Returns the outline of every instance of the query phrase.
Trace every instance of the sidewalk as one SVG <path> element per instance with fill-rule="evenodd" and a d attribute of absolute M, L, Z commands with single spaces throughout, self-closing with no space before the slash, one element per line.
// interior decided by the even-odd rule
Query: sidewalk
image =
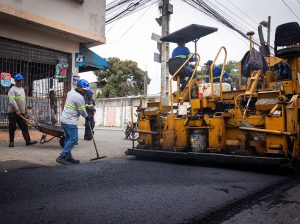
<path fill-rule="evenodd" d="M 47 166 L 55 166 L 60 165 L 55 160 L 58 156 L 61 150 L 58 139 L 56 138 L 49 142 L 44 144 L 37 143 L 36 145 L 26 146 L 21 133 L 18 129 L 16 132 L 15 141 L 15 147 L 11 148 L 8 147 L 8 132 L 6 131 L 0 130 L 0 172 L 5 172 L 16 169 L 23 168 Z M 100 155 L 106 155 L 105 161 L 106 160 L 125 157 L 124 151 L 125 152 L 127 148 L 131 147 L 131 141 L 123 140 L 123 131 L 113 128 L 95 129 L 95 140 Z M 94 148 L 93 141 L 84 141 L 83 138 L 84 128 L 79 128 L 79 143 L 72 151 L 74 158 L 79 159 L 81 163 L 88 162 L 97 155 Z M 40 132 L 31 130 L 30 135 L 33 140 L 39 141 L 42 134 Z"/>
<path fill-rule="evenodd" d="M 123 131 L 124 129 L 125 128 L 113 127 L 95 127 L 94 130 L 102 130 L 117 131 Z M 85 129 L 85 127 L 84 126 L 80 126 L 77 128 L 81 129 Z"/>

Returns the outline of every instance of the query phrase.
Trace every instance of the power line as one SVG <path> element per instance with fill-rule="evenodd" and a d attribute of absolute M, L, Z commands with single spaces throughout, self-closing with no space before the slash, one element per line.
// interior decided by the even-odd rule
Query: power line
<path fill-rule="evenodd" d="M 205 1 L 207 1 L 215 8 L 219 10 L 223 13 L 229 17 L 225 18 L 229 21 L 227 18 L 231 18 L 234 22 L 236 25 L 238 29 L 243 30 L 244 33 L 246 33 L 250 30 L 234 18 L 227 14 L 223 11 L 217 7 L 208 0 Z M 231 10 L 230 10 L 216 0 L 214 0 L 218 3 L 224 8 L 228 11 L 230 12 L 241 20 L 242 20 L 251 27 L 251 29 L 257 30 L 255 29 L 258 29 L 252 26 L 248 23 L 243 20 L 242 18 L 231 12 Z M 258 37 L 257 39 L 254 35 L 253 37 L 253 41 L 255 42 L 259 42 Z"/>
<path fill-rule="evenodd" d="M 245 38 L 249 40 L 249 38 L 244 31 L 242 31 L 240 27 L 239 28 L 237 24 L 231 22 L 228 18 L 226 18 L 216 11 L 215 8 L 206 3 L 204 0 L 182 0 L 185 2 L 203 13 L 215 20 L 221 23 L 231 29 L 235 31 Z M 255 40 L 253 40 L 253 43 L 258 46 L 260 46 L 259 42 L 258 42 Z"/>
<path fill-rule="evenodd" d="M 235 4 L 230 0 L 226 0 L 228 1 L 238 10 L 243 14 L 249 18 L 250 20 L 256 24 L 258 24 L 258 22 L 256 21 L 251 17 L 244 11 L 241 9 Z"/>
<path fill-rule="evenodd" d="M 114 14 L 112 17 L 105 21 L 106 24 L 108 24 L 113 21 L 117 19 L 118 18 L 124 17 L 122 15 L 129 12 L 129 11 L 133 10 L 139 5 L 141 1 L 137 1 L 139 2 L 133 3 L 128 5 L 126 9 L 121 11 L 122 12 L 118 12 L 115 16 Z M 130 1 L 128 1 L 123 2 L 126 3 Z"/>
<path fill-rule="evenodd" d="M 124 17 L 129 15 L 146 7 L 153 4 L 154 3 L 158 1 L 156 0 L 138 0 L 140 1 L 132 0 L 124 0 L 120 1 L 114 1 L 106 5 L 106 19 L 105 24 L 109 24 Z"/>
<path fill-rule="evenodd" d="M 231 12 L 233 11 L 229 9 L 225 6 L 216 0 L 215 0 L 216 2 L 228 11 L 234 15 L 246 24 L 251 28 L 255 30 L 257 29 L 255 28 L 250 24 L 242 18 L 233 12 Z"/>
<path fill-rule="evenodd" d="M 281 1 L 286 5 L 286 6 L 295 16 L 295 18 L 296 16 L 299 21 L 300 21 L 300 19 L 294 12 L 287 4 L 284 0 Z"/>
<path fill-rule="evenodd" d="M 241 22 L 237 21 L 236 19 L 225 13 L 225 15 L 226 15 L 234 21 L 239 28 L 239 29 L 243 29 L 245 33 L 249 31 L 249 28 L 254 30 L 255 32 L 257 29 L 257 28 L 253 26 L 246 21 L 242 18 L 233 12 L 222 4 L 216 0 L 215 1 L 229 12 L 235 16 L 240 20 L 244 22 L 244 23 L 248 25 L 248 27 L 244 26 Z M 259 42 L 259 40 L 256 36 L 255 38 L 256 35 L 254 35 L 253 38 L 254 41 Z M 209 0 L 206 1 L 210 2 L 213 5 Z M 222 10 L 220 11 L 224 13 Z"/>
<path fill-rule="evenodd" d="M 300 6 L 300 1 L 298 0 L 296 0 L 298 3 Z"/>
<path fill-rule="evenodd" d="M 229 15 L 221 9 L 214 4 L 208 0 L 206 0 L 213 8 L 220 12 L 224 15 L 228 16 L 226 17 L 232 19 L 237 25 L 239 29 L 243 29 L 243 25 L 241 25 L 236 19 Z"/>
<path fill-rule="evenodd" d="M 138 21 L 140 21 L 141 18 L 148 12 L 151 7 L 149 6 L 152 6 L 155 2 L 153 4 L 149 5 L 147 10 L 145 10 L 145 11 L 132 25 L 118 38 L 114 41 L 110 43 L 107 43 L 107 45 L 116 43 L 117 42 L 123 37 L 136 25 Z"/>

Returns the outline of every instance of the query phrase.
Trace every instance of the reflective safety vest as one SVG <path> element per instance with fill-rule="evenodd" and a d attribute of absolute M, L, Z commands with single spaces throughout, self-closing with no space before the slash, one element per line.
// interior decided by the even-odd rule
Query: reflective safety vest
<path fill-rule="evenodd" d="M 68 124 L 76 125 L 80 115 L 84 117 L 87 117 L 87 114 L 85 108 L 85 104 L 84 97 L 79 93 L 75 90 L 70 90 L 72 91 L 68 92 L 67 97 L 65 104 L 64 110 L 63 110 L 61 118 L 61 122 Z"/>
<path fill-rule="evenodd" d="M 95 110 L 94 105 L 95 107 L 95 103 L 94 101 L 91 97 L 85 96 L 85 101 L 86 105 L 85 103 L 87 113 L 90 115 L 94 115 Z"/>
<path fill-rule="evenodd" d="M 74 105 L 69 103 L 65 103 L 65 106 L 72 109 L 79 111 L 80 110 L 85 110 L 86 105 L 80 106 L 81 107 L 77 107 Z"/>
<path fill-rule="evenodd" d="M 26 99 L 26 97 L 24 96 L 9 96 L 9 99 L 14 99 L 15 100 L 22 99 Z"/>
<path fill-rule="evenodd" d="M 26 98 L 24 89 L 21 87 L 14 86 L 12 87 L 11 87 L 8 93 L 9 104 L 8 105 L 7 112 L 9 113 L 16 112 L 18 109 L 22 114 L 26 112 Z"/>
<path fill-rule="evenodd" d="M 186 59 L 188 57 L 185 55 L 178 55 L 174 57 L 177 58 L 181 58 Z"/>

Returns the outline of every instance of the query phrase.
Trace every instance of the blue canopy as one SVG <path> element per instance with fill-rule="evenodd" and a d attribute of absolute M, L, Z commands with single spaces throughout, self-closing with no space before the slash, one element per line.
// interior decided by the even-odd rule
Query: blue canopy
<path fill-rule="evenodd" d="M 103 58 L 97 54 L 87 48 L 84 44 L 80 43 L 80 53 L 83 54 L 84 58 L 84 65 L 79 67 L 79 72 L 95 71 L 96 70 L 102 69 L 106 69 L 110 66 L 109 65 L 106 59 Z"/>

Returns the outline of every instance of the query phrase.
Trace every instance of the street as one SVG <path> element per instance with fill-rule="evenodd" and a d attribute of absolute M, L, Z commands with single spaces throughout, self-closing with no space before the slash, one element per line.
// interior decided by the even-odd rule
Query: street
<path fill-rule="evenodd" d="M 1 223 L 223 223 L 251 223 L 255 222 L 272 223 L 267 221 L 287 220 L 291 223 L 298 223 L 300 207 L 300 183 L 296 177 L 269 171 L 246 169 L 202 166 L 195 164 L 172 163 L 140 160 L 124 155 L 126 148 L 131 146 L 131 142 L 123 139 L 123 132 L 114 130 L 96 130 L 95 135 L 100 154 L 109 156 L 105 159 L 92 162 L 87 162 L 96 155 L 91 141 L 82 141 L 83 129 L 79 129 L 79 145 L 74 148 L 74 156 L 83 162 L 79 165 L 71 165 L 63 166 L 55 162 L 55 156 L 60 151 L 55 141 L 43 145 L 39 144 L 24 149 L 23 142 L 18 142 L 14 149 L 5 148 L 5 142 L 1 141 L 1 159 L 9 157 L 17 159 L 23 157 L 48 165 L 35 168 L 4 170 L 0 172 L 0 215 Z M 285 216 L 281 216 L 280 210 L 286 211 Z M 289 192 L 287 198 L 283 200 L 285 192 Z M 276 199 L 276 204 L 269 199 Z"/>
<path fill-rule="evenodd" d="M 0 174 L 0 208 L 1 223 L 183 223 L 203 216 L 213 210 L 261 189 L 281 181 L 287 177 L 273 175 L 234 170 L 177 164 L 143 161 L 128 159 L 117 159 L 119 160 L 103 161 L 74 165 L 45 168 L 27 169 L 9 172 Z"/>

